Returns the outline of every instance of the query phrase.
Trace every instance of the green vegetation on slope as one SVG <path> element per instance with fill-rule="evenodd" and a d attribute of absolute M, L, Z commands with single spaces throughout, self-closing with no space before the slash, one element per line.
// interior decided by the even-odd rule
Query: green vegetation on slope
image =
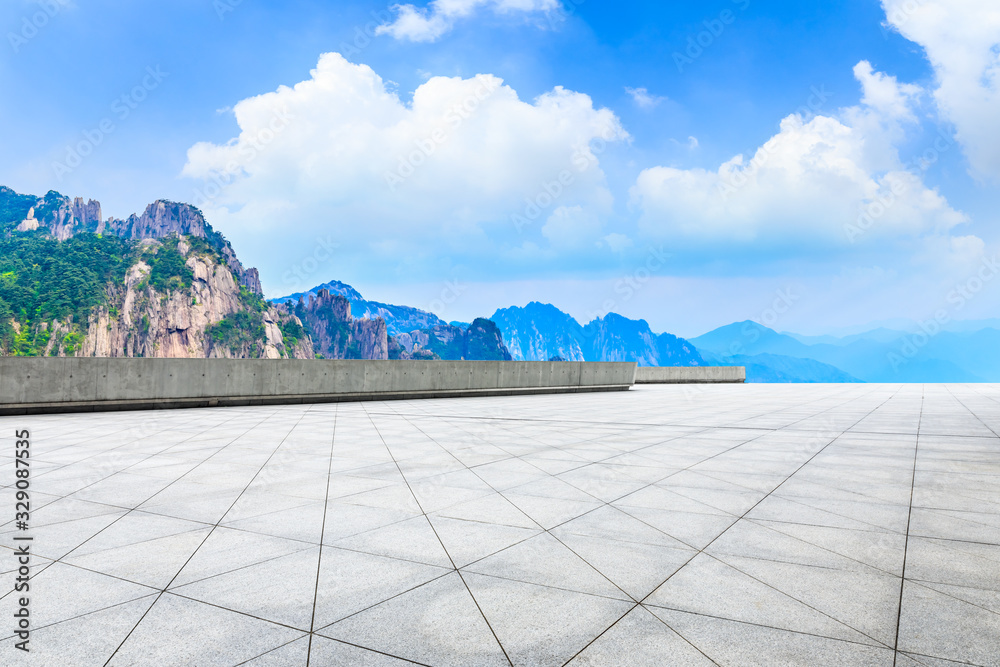
<path fill-rule="evenodd" d="M 233 314 L 206 328 L 206 335 L 212 339 L 213 345 L 226 348 L 235 356 L 244 351 L 249 351 L 253 356 L 263 351 L 266 342 L 266 332 L 262 315 L 268 306 L 261 296 L 254 293 L 241 286 L 240 297 L 244 310 Z"/>
<path fill-rule="evenodd" d="M 117 237 L 82 234 L 62 242 L 33 231 L 0 239 L 0 353 L 31 356 L 43 353 L 51 334 L 37 325 L 57 319 L 65 321 L 72 316 L 74 334 L 86 325 L 91 310 L 106 300 L 105 286 L 110 282 L 121 283 L 135 256 L 135 242 Z M 21 334 L 15 334 L 10 318 L 16 320 L 21 329 Z M 79 339 L 71 338 L 68 342 L 75 349 Z"/>
<path fill-rule="evenodd" d="M 31 195 L 21 195 L 6 187 L 0 186 L 0 234 L 4 234 L 11 230 L 27 217 L 28 212 L 36 203 L 38 199 Z"/>
<path fill-rule="evenodd" d="M 237 356 L 245 347 L 255 351 L 262 346 L 266 336 L 265 328 L 259 313 L 255 313 L 243 311 L 232 314 L 206 329 L 206 334 L 211 337 L 214 345 L 224 347 Z"/>
<path fill-rule="evenodd" d="M 177 244 L 169 241 L 157 249 L 154 253 L 149 253 L 142 258 L 151 268 L 147 283 L 159 292 L 165 293 L 172 290 L 190 289 L 193 281 L 193 270 L 187 266 L 185 257 L 181 255 L 177 248 Z"/>

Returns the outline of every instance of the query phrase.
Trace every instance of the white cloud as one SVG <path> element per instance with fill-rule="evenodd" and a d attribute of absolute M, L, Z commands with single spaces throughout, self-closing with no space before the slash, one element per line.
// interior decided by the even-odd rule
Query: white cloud
<path fill-rule="evenodd" d="M 634 246 L 632 239 L 623 234 L 615 232 L 607 235 L 602 238 L 603 243 L 614 253 L 622 253 Z"/>
<path fill-rule="evenodd" d="M 837 116 L 818 115 L 808 120 L 797 114 L 783 119 L 780 132 L 758 149 L 750 161 L 740 154 L 714 170 L 656 167 L 642 171 L 632 191 L 633 203 L 640 207 L 640 229 L 648 235 L 690 245 L 721 245 L 753 242 L 762 253 L 782 247 L 792 255 L 812 247 L 834 248 L 891 237 L 914 237 L 926 234 L 943 234 L 966 219 L 936 191 L 924 185 L 919 170 L 906 170 L 894 145 L 904 136 L 905 123 L 915 119 L 911 106 L 920 90 L 872 70 L 868 63 L 860 63 L 855 71 L 864 91 L 864 104 L 842 110 Z"/>
<path fill-rule="evenodd" d="M 594 241 L 601 231 L 602 223 L 594 210 L 576 206 L 561 206 L 554 210 L 547 220 L 541 231 L 543 236 L 548 239 L 551 245 L 556 248 L 578 248 L 588 245 L 593 245 Z"/>
<path fill-rule="evenodd" d="M 199 143 L 189 149 L 183 175 L 207 181 L 200 189 L 210 200 L 197 202 L 241 246 L 267 255 L 270 275 L 280 277 L 302 250 L 294 245 L 332 233 L 343 247 L 353 248 L 349 261 L 423 271 L 452 253 L 465 258 L 490 255 L 499 246 L 519 245 L 525 240 L 510 219 L 532 201 L 546 200 L 544 215 L 559 207 L 581 207 L 593 211 L 607 211 L 613 201 L 597 156 L 589 149 L 591 140 L 618 141 L 628 137 L 611 110 L 595 109 L 589 96 L 558 87 L 528 103 L 495 76 L 485 74 L 466 79 L 434 77 L 417 88 L 410 103 L 402 102 L 368 66 L 351 64 L 337 53 L 323 54 L 309 80 L 237 103 L 233 110 L 241 132 L 225 144 Z M 533 224 L 527 233 L 540 233 Z M 560 185 L 560 174 L 570 175 Z"/>
<path fill-rule="evenodd" d="M 647 110 L 654 108 L 660 104 L 665 98 L 649 94 L 648 88 L 634 88 L 626 87 L 625 91 L 630 95 L 637 106 L 642 109 Z"/>
<path fill-rule="evenodd" d="M 691 150 L 696 150 L 700 145 L 699 140 L 693 136 L 689 136 L 686 142 L 681 142 L 675 139 L 671 138 L 670 141 L 678 146 L 683 146 Z"/>
<path fill-rule="evenodd" d="M 996 119 L 1000 117 L 1000 4 L 994 0 L 881 0 L 887 16 L 887 24 L 908 39 L 922 45 L 935 72 L 937 87 L 934 91 L 934 98 L 943 116 L 955 125 L 957 134 L 976 176 L 1000 180 L 1000 133 L 996 132 Z"/>
<path fill-rule="evenodd" d="M 393 9 L 397 15 L 395 21 L 379 26 L 376 30 L 376 34 L 387 34 L 397 39 L 419 42 L 433 42 L 451 30 L 457 20 L 468 17 L 481 7 L 488 6 L 496 13 L 505 14 L 516 12 L 545 12 L 557 10 L 561 7 L 560 0 L 434 0 L 425 8 L 419 8 L 411 4 L 394 5 Z"/>
<path fill-rule="evenodd" d="M 863 93 L 862 104 L 876 110 L 887 118 L 913 122 L 916 119 L 912 106 L 924 91 L 921 87 L 913 84 L 900 84 L 896 77 L 875 71 L 868 61 L 862 61 L 855 66 L 854 71 L 855 76 L 861 84 Z"/>

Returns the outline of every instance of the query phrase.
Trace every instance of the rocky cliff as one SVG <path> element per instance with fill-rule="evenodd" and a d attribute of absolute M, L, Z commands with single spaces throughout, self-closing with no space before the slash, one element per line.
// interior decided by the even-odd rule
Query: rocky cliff
<path fill-rule="evenodd" d="M 492 318 L 497 323 L 514 358 L 522 360 L 541 360 L 558 359 L 570 361 L 634 361 L 643 366 L 693 366 L 705 363 L 693 344 L 670 334 L 655 334 L 644 320 L 632 320 L 613 313 L 582 326 L 570 315 L 549 304 L 533 302 L 524 307 L 514 307 L 498 310 Z"/>
<path fill-rule="evenodd" d="M 199 210 L 191 205 L 163 200 L 159 200 L 149 205 L 141 215 L 132 214 L 125 220 L 113 218 L 101 219 L 101 204 L 93 200 L 84 203 L 82 198 L 71 199 L 51 190 L 44 197 L 35 198 L 24 218 L 16 227 L 17 231 L 47 230 L 56 240 L 66 240 L 80 233 L 112 234 L 132 240 L 157 239 L 173 236 L 189 236 L 205 239 L 222 257 L 239 284 L 258 294 L 262 293 L 259 275 L 256 269 L 245 269 L 230 244 L 223 235 L 213 230 Z"/>
<path fill-rule="evenodd" d="M 491 319 L 499 326 L 505 342 L 515 360 L 548 360 L 556 357 L 569 361 L 585 361 L 584 347 L 586 343 L 582 327 L 574 318 L 551 305 L 537 302 L 532 302 L 523 308 L 514 307 L 497 310 Z"/>
<path fill-rule="evenodd" d="M 352 315 L 350 301 L 338 294 L 331 294 L 328 289 L 323 288 L 315 295 L 310 295 L 308 301 L 301 297 L 297 303 L 286 302 L 275 307 L 279 312 L 296 317 L 301 321 L 305 332 L 311 340 L 316 353 L 328 359 L 388 359 L 388 340 L 386 324 L 383 319 L 355 319 Z"/>
<path fill-rule="evenodd" d="M 282 331 L 282 324 L 299 322 L 263 303 L 238 285 L 228 266 L 210 253 L 192 251 L 188 238 L 167 238 L 143 242 L 143 257 L 129 268 L 122 284 L 107 284 L 105 301 L 91 312 L 86 322 L 76 322 L 72 317 L 39 324 L 51 331 L 44 352 L 46 356 L 148 357 L 185 358 L 310 358 L 314 355 L 308 339 L 287 346 Z M 157 256 L 174 250 L 184 258 L 184 265 L 190 272 L 190 284 L 163 289 L 153 285 L 154 260 Z"/>
<path fill-rule="evenodd" d="M 295 315 L 281 311 L 261 299 L 257 270 L 244 268 L 223 236 L 213 230 L 197 208 L 161 200 L 125 220 L 102 219 L 100 203 L 73 199 L 51 192 L 41 198 L 0 189 L 0 354 L 63 356 L 156 357 L 314 358 L 312 343 Z"/>
<path fill-rule="evenodd" d="M 394 337 L 389 341 L 389 358 L 400 359 L 488 360 L 512 360 L 511 354 L 505 345 L 500 331 L 496 324 L 489 319 L 478 318 L 466 329 L 450 325 L 439 325 L 429 329 L 417 330 Z"/>
<path fill-rule="evenodd" d="M 187 238 L 167 238 L 160 241 L 145 241 L 144 246 L 153 257 L 174 249 L 185 259 L 184 266 L 191 270 L 190 286 L 162 291 L 150 284 L 153 268 L 142 259 L 130 268 L 122 285 L 109 285 L 106 305 L 99 306 L 89 317 L 85 338 L 77 356 L 198 358 L 207 357 L 240 358 L 309 358 L 313 355 L 307 340 L 293 347 L 285 346 L 280 324 L 292 318 L 284 318 L 276 309 L 254 305 L 254 298 L 238 285 L 228 266 L 210 253 L 193 251 Z M 227 335 L 227 325 L 238 315 L 244 315 L 250 326 L 234 335 Z"/>
<path fill-rule="evenodd" d="M 653 333 L 645 320 L 632 320 L 611 312 L 605 317 L 596 319 L 583 328 L 587 361 L 635 361 L 641 366 L 698 366 L 706 364 L 695 347 L 687 341 L 666 333 L 659 335 Z"/>
<path fill-rule="evenodd" d="M 306 301 L 311 297 L 317 296 L 321 290 L 326 289 L 332 294 L 342 296 L 349 300 L 354 318 L 374 320 L 381 319 L 385 321 L 389 336 L 395 336 L 419 329 L 426 329 L 445 324 L 440 318 L 432 313 L 409 306 L 396 305 L 367 300 L 351 285 L 336 280 L 319 285 L 308 291 L 297 293 L 271 300 L 275 304 L 290 303 L 295 304 L 301 299 Z"/>

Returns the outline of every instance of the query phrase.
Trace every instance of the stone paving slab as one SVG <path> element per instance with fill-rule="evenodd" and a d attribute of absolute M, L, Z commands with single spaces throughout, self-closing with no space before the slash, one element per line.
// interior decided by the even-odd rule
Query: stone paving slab
<path fill-rule="evenodd" d="M 0 664 L 57 667 L 124 665 L 380 666 L 749 665 L 1000 666 L 1000 436 L 1000 385 L 644 385 L 626 393 L 386 402 L 0 418 L 0 592 Z M 15 649 L 15 536 L 31 535 L 31 653 Z M 14 431 L 31 431 L 31 530 L 15 527 Z"/>

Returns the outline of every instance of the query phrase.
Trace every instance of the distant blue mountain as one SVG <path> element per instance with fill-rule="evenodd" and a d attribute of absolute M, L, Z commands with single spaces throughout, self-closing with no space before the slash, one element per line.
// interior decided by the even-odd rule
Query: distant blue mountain
<path fill-rule="evenodd" d="M 929 336 L 906 321 L 893 321 L 866 331 L 851 328 L 846 336 L 810 336 L 778 332 L 753 321 L 736 322 L 687 341 L 667 333 L 655 334 L 645 320 L 633 320 L 612 312 L 585 325 L 551 304 L 532 302 L 525 306 L 499 309 L 491 317 L 514 360 L 635 361 L 643 366 L 746 365 L 749 382 L 1000 382 L 1000 320 L 954 322 Z M 314 289 L 273 300 L 278 303 L 306 298 L 324 288 L 349 300 L 354 318 L 384 319 L 390 336 L 450 327 L 433 313 L 406 306 L 367 301 L 353 286 L 333 280 Z M 451 324 L 465 331 L 470 326 L 462 321 Z"/>
<path fill-rule="evenodd" d="M 654 334 L 645 320 L 632 320 L 612 312 L 583 326 L 571 316 L 552 305 L 533 302 L 524 307 L 512 307 L 498 310 L 492 318 L 500 328 L 506 345 L 515 359 L 530 360 L 546 360 L 557 357 L 570 361 L 634 361 L 643 366 L 685 366 L 704 365 L 704 361 L 693 344 L 669 334 Z"/>
<path fill-rule="evenodd" d="M 331 295 L 339 295 L 344 297 L 351 301 L 363 299 L 362 295 L 355 289 L 351 286 L 339 281 L 331 281 L 320 285 L 319 285 L 308 291 L 296 293 L 275 299 L 271 299 L 272 303 L 296 302 L 301 298 L 308 302 L 310 296 L 316 297 L 321 289 L 327 289 Z"/>
<path fill-rule="evenodd" d="M 757 323 L 748 321 L 725 326 L 691 340 L 700 350 L 720 357 L 751 356 L 767 354 L 814 360 L 836 368 L 849 375 L 867 382 L 967 382 L 1000 381 L 1000 330 L 988 328 L 972 332 L 941 331 L 928 335 L 921 331 L 910 333 L 883 328 L 822 343 L 807 344 L 808 337 L 800 338 L 778 333 Z"/>
<path fill-rule="evenodd" d="M 515 360 L 547 360 L 554 357 L 560 357 L 568 361 L 585 361 L 584 347 L 586 342 L 582 326 L 572 317 L 550 304 L 532 302 L 523 307 L 513 307 L 497 310 L 491 318 L 500 328 L 505 342 Z"/>
<path fill-rule="evenodd" d="M 719 356 L 704 351 L 705 360 L 711 365 L 745 366 L 748 383 L 857 383 L 862 381 L 833 366 L 810 359 L 771 354 L 739 355 L 727 357 Z"/>
<path fill-rule="evenodd" d="M 271 300 L 273 303 L 296 302 L 301 298 L 308 301 L 309 297 L 317 295 L 320 290 L 327 289 L 332 294 L 338 294 L 346 298 L 351 304 L 352 317 L 360 319 L 373 319 L 382 318 L 386 323 L 388 335 L 393 336 L 420 329 L 429 329 L 446 323 L 434 314 L 413 307 L 387 304 L 375 301 L 367 301 L 354 287 L 339 281 L 331 281 L 304 292 L 297 293 Z M 463 328 L 468 328 L 467 323 Z"/>

